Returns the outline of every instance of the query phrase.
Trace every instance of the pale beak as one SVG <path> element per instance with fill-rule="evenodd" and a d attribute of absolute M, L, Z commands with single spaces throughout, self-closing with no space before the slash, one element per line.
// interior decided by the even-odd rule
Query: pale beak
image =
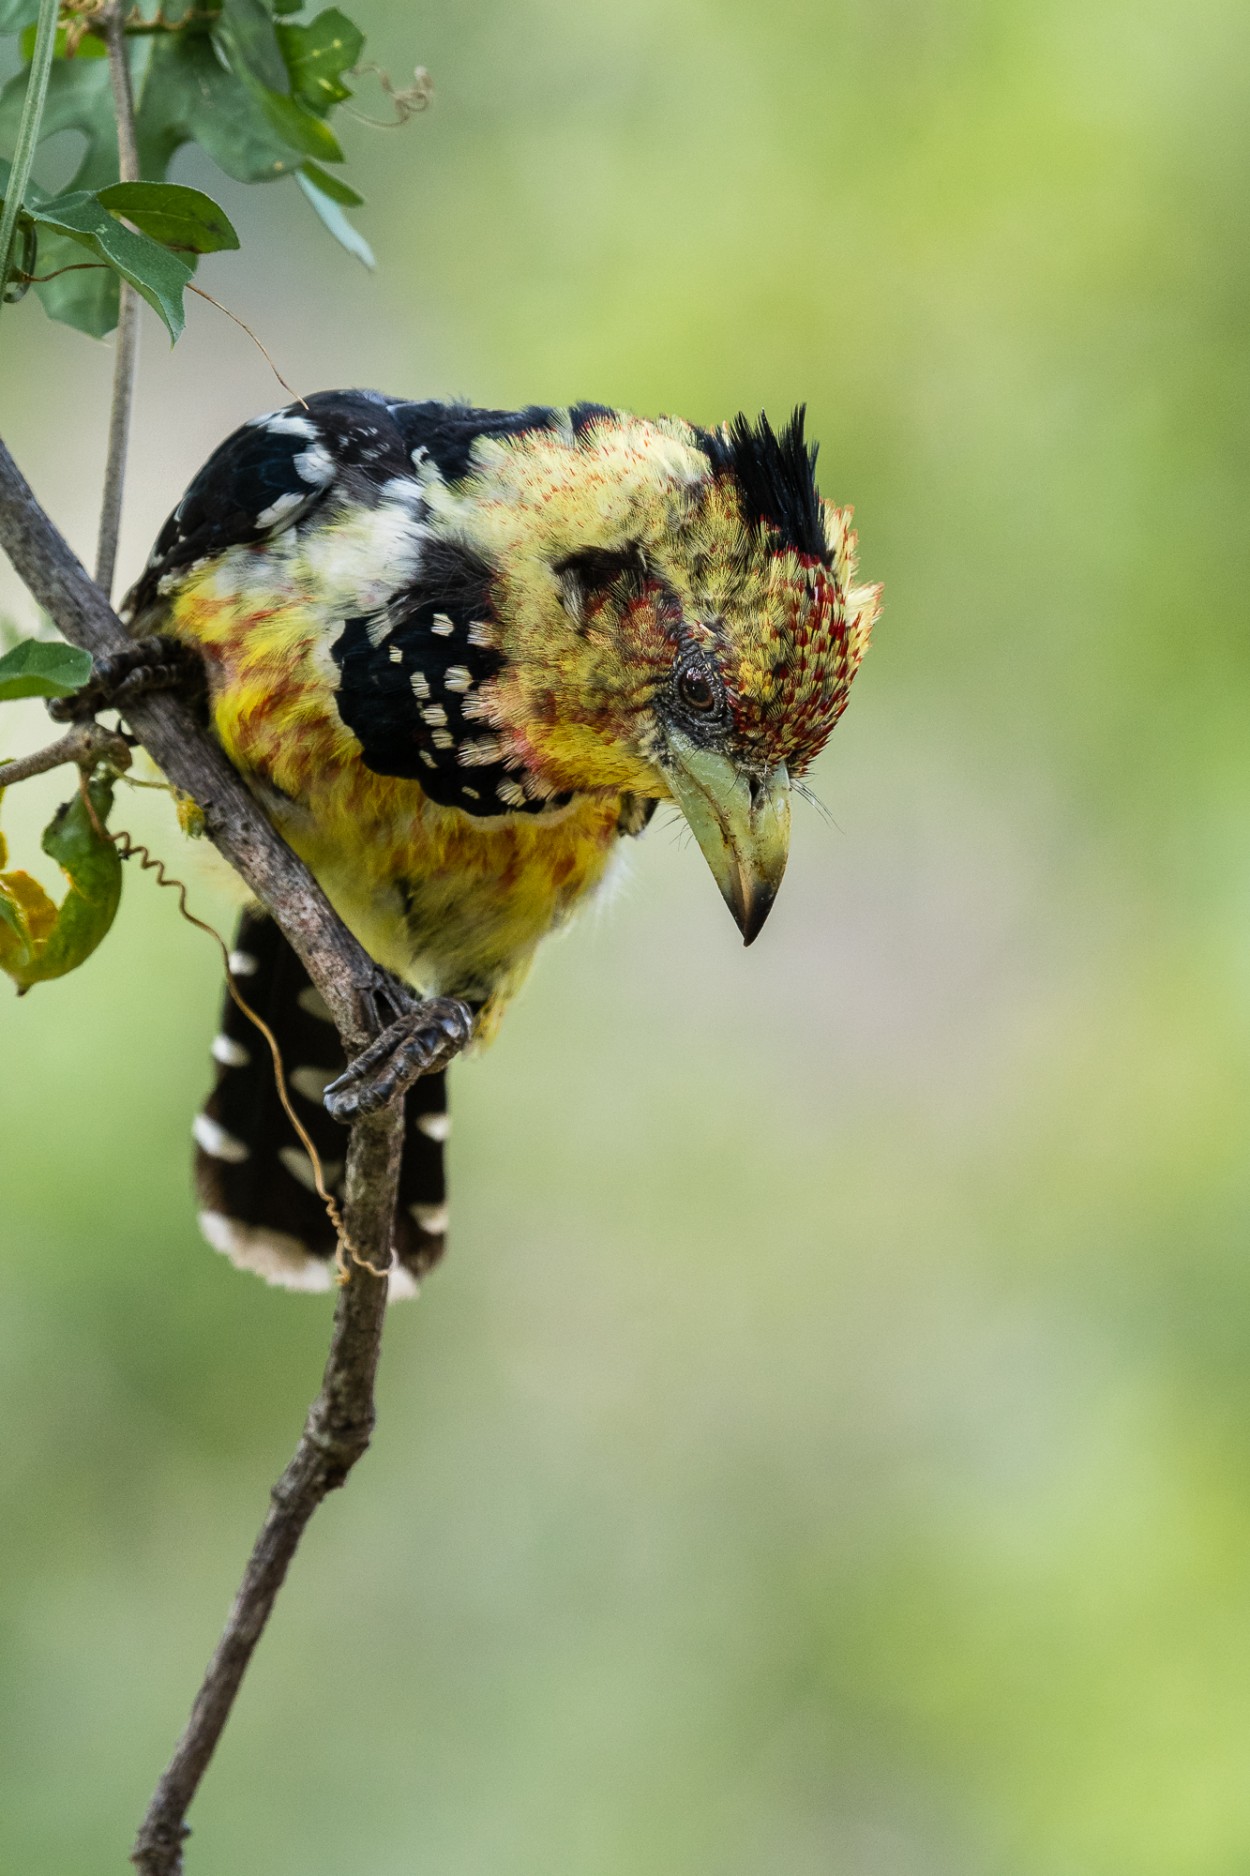
<path fill-rule="evenodd" d="M 772 906 L 786 866 L 790 826 L 789 775 L 784 763 L 756 776 L 743 773 L 727 756 L 698 745 L 679 731 L 669 730 L 662 768 L 671 793 L 678 804 L 748 945 L 757 937 Z"/>

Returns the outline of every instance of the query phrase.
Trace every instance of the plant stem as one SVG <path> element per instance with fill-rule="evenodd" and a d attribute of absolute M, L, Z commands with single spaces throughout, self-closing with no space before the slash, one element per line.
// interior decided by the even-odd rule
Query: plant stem
<path fill-rule="evenodd" d="M 0 218 L 0 304 L 8 280 L 17 221 L 31 173 L 46 97 L 55 44 L 59 0 L 40 0 L 34 50 L 12 163 L 8 190 Z"/>
<path fill-rule="evenodd" d="M 96 564 L 96 581 L 106 596 L 111 596 L 119 537 L 129 433 L 137 370 L 139 331 L 139 296 L 129 282 L 121 279 L 109 433 Z M 140 180 L 133 90 L 120 3 L 115 0 L 104 20 L 116 120 L 120 181 L 133 182 Z"/>

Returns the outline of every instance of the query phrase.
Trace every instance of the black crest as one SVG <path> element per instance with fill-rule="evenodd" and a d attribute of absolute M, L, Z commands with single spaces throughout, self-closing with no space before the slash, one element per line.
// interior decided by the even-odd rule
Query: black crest
<path fill-rule="evenodd" d="M 717 473 L 729 473 L 737 483 L 745 515 L 753 525 L 775 531 L 784 545 L 828 563 L 829 553 L 815 480 L 817 446 L 807 444 L 804 434 L 806 407 L 800 404 L 778 435 L 763 412 L 755 425 L 741 412 L 721 431 L 702 433 L 700 440 Z"/>

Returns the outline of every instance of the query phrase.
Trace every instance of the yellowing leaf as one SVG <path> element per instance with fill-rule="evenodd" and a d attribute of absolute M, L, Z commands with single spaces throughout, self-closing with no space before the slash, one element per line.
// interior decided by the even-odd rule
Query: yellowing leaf
<path fill-rule="evenodd" d="M 115 844 L 101 831 L 112 804 L 113 781 L 104 773 L 89 783 L 90 809 L 80 792 L 60 808 L 43 835 L 42 847 L 65 874 L 69 887 L 59 909 L 36 880 L 21 869 L 0 873 L 0 968 L 14 981 L 21 995 L 36 983 L 62 976 L 85 962 L 111 928 L 121 893 L 121 859 Z M 0 841 L 0 865 L 8 857 Z"/>

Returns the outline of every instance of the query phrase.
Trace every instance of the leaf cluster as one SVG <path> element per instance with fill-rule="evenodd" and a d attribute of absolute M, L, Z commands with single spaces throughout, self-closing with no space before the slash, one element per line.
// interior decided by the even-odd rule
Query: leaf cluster
<path fill-rule="evenodd" d="M 82 157 L 66 189 L 52 198 L 29 184 L 20 213 L 16 268 L 7 292 L 17 298 L 32 284 L 49 316 L 98 337 L 116 326 L 119 280 L 130 280 L 177 338 L 183 323 L 183 295 L 200 254 L 239 245 L 225 212 L 204 193 L 167 182 L 170 161 L 186 144 L 201 147 L 228 176 L 249 184 L 293 177 L 325 224 L 346 249 L 372 266 L 372 254 L 343 211 L 362 202 L 359 193 L 325 165 L 341 165 L 346 157 L 329 119 L 353 95 L 347 80 L 365 48 L 363 32 L 335 6 L 304 19 L 298 0 L 140 0 L 124 19 L 124 38 L 135 97 L 140 183 L 120 184 L 113 94 L 98 5 L 90 0 L 62 0 L 54 58 L 40 129 L 40 142 L 70 130 L 82 138 Z M 0 93 L 0 149 L 13 150 L 30 70 L 26 62 Z M 30 59 L 38 0 L 0 0 L 0 34 L 18 34 L 24 62 Z M 8 187 L 7 165 L 0 172 L 0 188 Z"/>
<path fill-rule="evenodd" d="M 115 303 L 117 278 L 127 279 L 157 312 L 176 341 L 185 322 L 183 295 L 199 254 L 239 247 L 238 236 L 223 210 L 203 192 L 174 183 L 115 183 L 96 191 L 72 190 L 52 198 L 30 183 L 18 221 L 23 274 L 33 273 L 37 254 L 66 250 L 71 243 L 92 258 L 63 263 L 73 273 L 109 268 L 108 289 Z M 22 298 L 28 283 L 20 278 L 7 291 L 8 299 Z M 54 293 L 69 276 L 68 272 L 41 284 Z M 0 184 L 8 184 L 8 165 L 0 159 Z"/>

